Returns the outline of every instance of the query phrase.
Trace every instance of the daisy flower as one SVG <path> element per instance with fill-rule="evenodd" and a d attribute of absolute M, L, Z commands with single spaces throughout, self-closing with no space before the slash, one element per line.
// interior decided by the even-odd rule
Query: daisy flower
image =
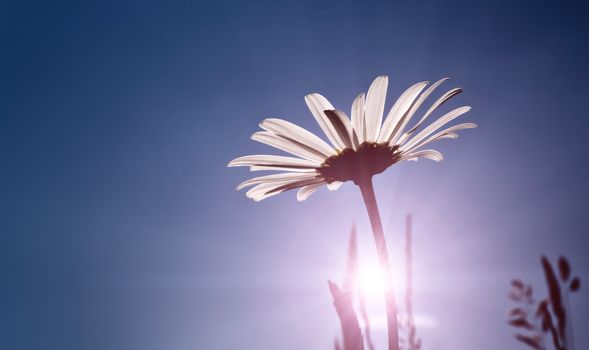
<path fill-rule="evenodd" d="M 388 350 L 399 350 L 399 344 L 396 304 L 392 286 L 392 275 L 384 233 L 371 178 L 399 162 L 424 158 L 440 161 L 444 158 L 439 151 L 424 148 L 436 140 L 457 138 L 457 131 L 476 127 L 475 123 L 463 123 L 448 127 L 445 126 L 471 109 L 467 106 L 459 107 L 447 113 L 429 125 L 425 126 L 428 117 L 440 106 L 454 96 L 461 92 L 460 88 L 451 89 L 438 98 L 411 127 L 407 127 L 426 100 L 447 78 L 438 81 L 427 88 L 428 82 L 422 82 L 412 85 L 396 100 L 383 121 L 388 80 L 387 76 L 380 76 L 374 80 L 366 94 L 362 93 L 353 101 L 350 118 L 342 111 L 335 109 L 327 99 L 317 93 L 305 96 L 307 105 L 330 143 L 303 128 L 282 119 L 266 119 L 259 124 L 263 130 L 252 134 L 252 139 L 289 153 L 294 156 L 262 155 L 253 155 L 235 158 L 227 166 L 249 166 L 251 171 L 270 170 L 278 173 L 253 178 L 238 185 L 237 189 L 253 187 L 245 194 L 256 202 L 288 190 L 298 189 L 297 197 L 299 201 L 305 200 L 319 188 L 325 185 L 335 191 L 343 182 L 351 181 L 359 186 L 370 220 L 380 265 L 385 275 L 385 297 L 387 317 Z"/>
<path fill-rule="evenodd" d="M 343 182 L 352 181 L 358 185 L 366 182 L 389 167 L 402 161 L 425 158 L 440 162 L 444 156 L 436 150 L 424 148 L 434 141 L 457 137 L 457 131 L 476 127 L 475 123 L 463 123 L 439 130 L 471 108 L 467 106 L 454 109 L 418 132 L 433 112 L 446 101 L 461 92 L 460 88 L 451 89 L 436 100 L 412 127 L 407 127 L 425 101 L 447 78 L 440 80 L 425 89 L 429 82 L 420 82 L 410 87 L 399 97 L 383 120 L 388 81 L 387 76 L 380 76 L 374 80 L 366 94 L 362 93 L 353 101 L 350 119 L 343 111 L 335 109 L 325 97 L 316 93 L 305 96 L 306 104 L 330 143 L 307 130 L 285 120 L 273 118 L 263 120 L 259 125 L 263 130 L 252 134 L 252 139 L 291 154 L 293 156 L 265 155 L 252 155 L 236 158 L 229 163 L 228 167 L 249 166 L 251 171 L 274 170 L 280 173 L 252 178 L 238 185 L 237 190 L 253 186 L 245 195 L 256 202 L 288 190 L 298 189 L 297 200 L 303 201 L 325 184 L 331 191 L 339 188 Z"/>

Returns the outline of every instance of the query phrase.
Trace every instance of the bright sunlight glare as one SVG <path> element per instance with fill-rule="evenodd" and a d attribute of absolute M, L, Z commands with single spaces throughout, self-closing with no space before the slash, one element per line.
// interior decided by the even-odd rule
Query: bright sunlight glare
<path fill-rule="evenodd" d="M 382 305 L 386 280 L 383 271 L 377 263 L 358 266 L 356 286 L 369 307 L 369 311 L 372 328 L 381 330 L 386 329 L 386 315 L 379 306 L 375 308 L 374 305 Z M 402 267 L 393 268 L 393 281 L 395 292 L 398 298 L 404 296 L 406 284 L 405 276 L 405 272 Z M 416 326 L 423 328 L 437 328 L 439 325 L 437 319 L 432 315 L 416 312 L 414 315 L 414 322 Z M 407 315 L 401 308 L 399 311 L 399 318 L 400 322 L 406 322 Z M 360 320 L 361 326 L 364 327 L 364 320 Z"/>
<path fill-rule="evenodd" d="M 377 263 L 372 263 L 359 266 L 357 278 L 357 287 L 366 299 L 372 299 L 377 298 L 378 300 L 382 299 L 386 284 L 385 274 L 381 268 Z M 405 286 L 404 271 L 401 269 L 397 269 L 393 268 L 393 286 L 396 291 L 404 291 Z"/>

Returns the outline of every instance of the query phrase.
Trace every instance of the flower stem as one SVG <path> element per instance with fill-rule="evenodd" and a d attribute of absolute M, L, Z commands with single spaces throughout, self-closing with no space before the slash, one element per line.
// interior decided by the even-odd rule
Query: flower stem
<path fill-rule="evenodd" d="M 381 268 L 385 275 L 385 299 L 387 314 L 388 350 L 399 350 L 398 328 L 396 303 L 393 288 L 393 283 L 392 274 L 383 228 L 371 178 L 368 178 L 358 184 L 360 188 L 368 213 L 371 224 L 379 261 Z"/>

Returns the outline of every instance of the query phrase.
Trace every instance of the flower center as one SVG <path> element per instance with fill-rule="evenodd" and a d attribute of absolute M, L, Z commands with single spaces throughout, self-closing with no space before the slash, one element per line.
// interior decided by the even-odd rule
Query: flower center
<path fill-rule="evenodd" d="M 391 147 L 388 143 L 381 143 L 363 142 L 357 150 L 346 148 L 336 155 L 327 158 L 318 170 L 328 183 L 336 181 L 344 182 L 350 180 L 358 185 L 364 181 L 370 179 L 373 175 L 381 173 L 389 167 L 398 161 L 399 157 L 397 153 L 398 146 Z"/>

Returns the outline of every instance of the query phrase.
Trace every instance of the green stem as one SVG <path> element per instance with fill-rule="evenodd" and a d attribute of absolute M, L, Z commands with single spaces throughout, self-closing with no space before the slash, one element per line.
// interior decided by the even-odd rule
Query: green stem
<path fill-rule="evenodd" d="M 370 178 L 358 184 L 360 188 L 368 213 L 371 224 L 379 261 L 381 268 L 385 275 L 385 299 L 387 315 L 388 350 L 399 350 L 398 327 L 396 303 L 393 288 L 393 284 L 392 273 L 382 224 L 375 196 L 371 178 Z"/>

